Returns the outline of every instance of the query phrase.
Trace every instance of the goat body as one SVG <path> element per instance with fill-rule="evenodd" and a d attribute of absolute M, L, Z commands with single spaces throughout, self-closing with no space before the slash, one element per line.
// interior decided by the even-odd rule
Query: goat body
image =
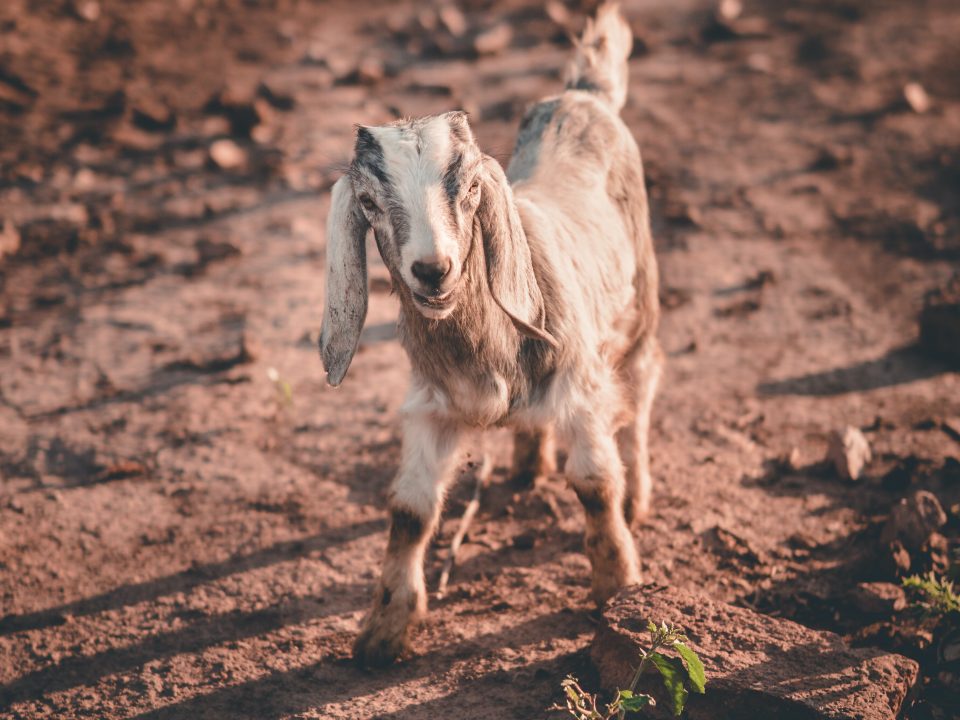
<path fill-rule="evenodd" d="M 332 385 L 341 382 L 355 350 L 366 311 L 364 237 L 371 226 L 401 302 L 400 338 L 412 364 L 412 384 L 403 411 L 403 450 L 399 471 L 390 489 L 391 530 L 383 573 L 354 653 L 361 663 L 375 665 L 392 661 L 404 649 L 412 623 L 426 610 L 422 557 L 439 518 L 445 490 L 456 470 L 460 440 L 472 429 L 506 425 L 516 428 L 514 474 L 529 479 L 553 470 L 553 434 L 569 448 L 566 473 L 586 511 L 586 549 L 593 567 L 592 596 L 601 603 L 623 585 L 639 581 L 638 561 L 628 524 L 648 509 L 650 493 L 647 441 L 649 416 L 663 360 L 655 337 L 658 321 L 657 276 L 640 155 L 634 140 L 618 114 L 626 98 L 631 32 L 615 6 L 608 3 L 589 21 L 567 73 L 566 90 L 535 105 L 526 113 L 507 172 L 477 147 L 464 114 L 454 113 L 359 130 L 352 171 L 335 185 L 328 229 L 327 297 L 320 349 Z"/>

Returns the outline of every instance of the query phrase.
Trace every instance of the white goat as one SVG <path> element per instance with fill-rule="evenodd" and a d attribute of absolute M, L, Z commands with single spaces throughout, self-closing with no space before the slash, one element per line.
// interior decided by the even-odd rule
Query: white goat
<path fill-rule="evenodd" d="M 426 611 L 423 554 L 438 522 L 445 491 L 458 465 L 459 442 L 468 430 L 508 425 L 516 429 L 515 472 L 529 477 L 553 470 L 553 431 L 569 450 L 565 471 L 586 511 L 585 549 L 592 564 L 592 597 L 600 604 L 622 586 L 639 581 L 638 559 L 628 524 L 648 508 L 650 493 L 647 442 L 649 416 L 662 362 L 656 335 L 659 314 L 658 281 L 639 149 L 618 114 L 625 101 L 632 33 L 615 5 L 605 3 L 588 23 L 567 72 L 566 90 L 527 111 L 507 173 L 479 149 L 463 112 L 359 128 L 350 171 L 334 185 L 328 226 L 326 304 L 319 346 L 330 385 L 341 383 L 357 346 L 368 304 L 364 238 L 371 227 L 401 303 L 400 338 L 412 364 L 412 383 L 403 411 L 402 460 L 389 494 L 391 528 L 381 579 L 354 654 L 365 666 L 389 663 L 404 650 L 412 623 Z"/>

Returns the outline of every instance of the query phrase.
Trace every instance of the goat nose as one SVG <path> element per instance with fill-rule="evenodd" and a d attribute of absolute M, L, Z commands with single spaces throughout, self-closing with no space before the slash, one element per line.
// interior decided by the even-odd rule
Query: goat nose
<path fill-rule="evenodd" d="M 438 289 L 444 279 L 449 273 L 452 268 L 452 263 L 450 259 L 446 257 L 438 258 L 432 257 L 424 260 L 414 261 L 411 266 L 411 271 L 415 278 L 426 286 L 434 289 Z"/>

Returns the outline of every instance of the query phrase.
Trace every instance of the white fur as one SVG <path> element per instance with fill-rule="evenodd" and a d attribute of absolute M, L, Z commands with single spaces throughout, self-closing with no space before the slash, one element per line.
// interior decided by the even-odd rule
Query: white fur
<path fill-rule="evenodd" d="M 445 366 L 429 379 L 417 373 L 403 409 L 403 448 L 400 468 L 389 494 L 394 529 L 373 607 L 355 649 L 362 662 L 392 661 L 401 650 L 409 626 L 426 605 L 422 563 L 425 547 L 438 522 L 445 492 L 455 473 L 460 441 L 469 430 L 504 425 L 535 431 L 552 427 L 570 450 L 565 471 L 586 510 L 585 546 L 593 567 L 592 595 L 601 603 L 624 585 L 639 581 L 639 562 L 624 512 L 626 506 L 644 508 L 649 501 L 648 418 L 659 374 L 660 355 L 655 336 L 658 311 L 656 296 L 657 272 L 653 257 L 639 151 L 618 114 L 626 95 L 626 63 L 631 41 L 630 28 L 612 5 L 604 5 L 587 27 L 573 63 L 573 82 L 557 103 L 564 114 L 555 122 L 542 123 L 533 150 L 518 151 L 514 186 L 485 184 L 482 195 L 495 211 L 478 217 L 485 249 L 494 238 L 522 238 L 506 252 L 485 254 L 487 274 L 493 278 L 500 263 L 509 268 L 494 283 L 470 286 L 490 293 L 514 323 L 471 338 L 475 348 L 494 345 L 503 332 L 525 331 L 555 350 L 548 373 L 535 379 L 540 384 L 525 396 L 503 376 L 521 356 L 469 366 L 469 372 Z M 382 146 L 387 173 L 410 220 L 410 240 L 400 249 L 402 279 L 412 288 L 418 285 L 409 268 L 414 261 L 449 256 L 458 270 L 464 264 L 448 223 L 442 176 L 452 153 L 449 122 L 441 116 L 428 122 L 419 139 L 397 127 L 371 129 Z M 432 335 L 423 332 L 405 346 L 415 361 L 430 357 Z M 550 303 L 541 291 L 538 271 L 549 275 Z M 506 308 L 498 292 L 515 296 Z M 496 162 L 488 158 L 491 172 L 503 174 Z M 523 263 L 501 261 L 523 255 Z"/>
<path fill-rule="evenodd" d="M 394 126 L 369 128 L 382 147 L 388 175 L 410 221 L 410 240 L 401 248 L 400 269 L 404 280 L 410 287 L 418 287 L 418 282 L 411 272 L 413 262 L 435 262 L 443 258 L 449 258 L 454 268 L 459 268 L 462 260 L 456 240 L 451 231 L 443 208 L 447 202 L 442 185 L 442 174 L 450 159 L 451 145 L 449 126 L 442 117 L 437 117 L 423 127 L 419 138 Z M 420 311 L 426 316 L 436 320 L 446 317 L 450 311 L 439 311 L 420 306 Z M 457 279 L 452 276 L 451 284 Z"/>

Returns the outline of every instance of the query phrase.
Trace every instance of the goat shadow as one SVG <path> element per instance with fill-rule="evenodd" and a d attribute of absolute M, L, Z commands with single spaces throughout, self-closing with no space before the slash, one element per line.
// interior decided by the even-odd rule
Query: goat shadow
<path fill-rule="evenodd" d="M 917 343 L 894 349 L 875 359 L 856 363 L 848 366 L 821 371 L 781 380 L 760 383 L 757 387 L 758 394 L 766 397 L 794 395 L 818 397 L 827 397 L 856 392 L 862 392 L 909 383 L 918 380 L 928 379 L 950 372 L 950 368 L 943 363 L 926 356 Z"/>

